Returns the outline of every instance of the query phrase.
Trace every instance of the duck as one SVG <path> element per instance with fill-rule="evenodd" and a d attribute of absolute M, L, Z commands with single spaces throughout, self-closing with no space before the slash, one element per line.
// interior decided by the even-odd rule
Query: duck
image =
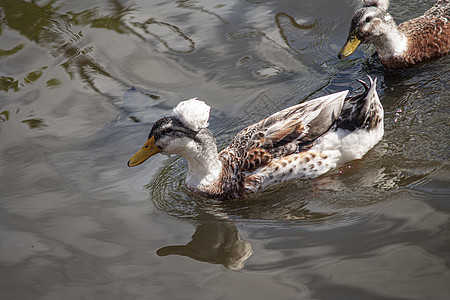
<path fill-rule="evenodd" d="M 350 91 L 346 90 L 307 101 L 279 111 L 256 123 L 245 128 L 234 137 L 229 145 L 219 152 L 213 134 L 208 128 L 211 107 L 203 101 L 196 98 L 180 102 L 173 110 L 172 114 L 158 120 L 153 124 L 146 142 L 128 161 L 128 167 L 134 167 L 141 164 L 154 155 L 160 153 L 166 155 L 178 154 L 184 157 L 188 165 L 188 172 L 185 182 L 186 187 L 191 191 L 205 197 L 223 200 L 242 198 L 291 179 L 311 179 L 322 175 L 339 165 L 352 160 L 359 159 L 381 140 L 384 132 L 384 112 L 376 90 L 376 81 L 369 77 L 369 84 L 360 81 L 364 88 L 363 92 L 354 96 L 347 96 Z"/>
<path fill-rule="evenodd" d="M 368 43 L 373 45 L 382 64 L 389 69 L 397 69 L 408 68 L 431 59 L 443 56 L 449 53 L 450 49 L 450 0 L 440 0 L 431 8 L 421 16 L 407 21 L 397 26 L 395 21 L 387 11 L 389 4 L 389 0 L 363 0 L 363 7 L 356 11 L 352 19 L 348 37 L 346 42 L 338 54 L 339 59 L 347 57 L 353 53 L 361 43 Z"/>

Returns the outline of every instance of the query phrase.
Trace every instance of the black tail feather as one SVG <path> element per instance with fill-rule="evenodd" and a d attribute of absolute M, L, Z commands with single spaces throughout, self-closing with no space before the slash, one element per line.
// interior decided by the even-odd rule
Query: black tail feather
<path fill-rule="evenodd" d="M 371 89 L 375 83 L 369 76 L 369 85 L 365 82 L 361 80 L 356 80 L 363 85 L 365 91 L 360 94 L 353 96 L 349 97 L 345 100 L 341 115 L 337 121 L 337 128 L 353 131 L 359 128 L 369 128 L 373 122 L 373 118 L 377 115 L 377 104 L 372 101 L 375 91 L 371 91 Z"/>

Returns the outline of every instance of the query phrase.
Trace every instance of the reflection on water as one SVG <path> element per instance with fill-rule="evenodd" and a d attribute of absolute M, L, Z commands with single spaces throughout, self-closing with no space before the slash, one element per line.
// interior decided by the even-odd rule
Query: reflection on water
<path fill-rule="evenodd" d="M 280 12 L 275 15 L 275 21 L 279 29 L 281 37 L 282 37 L 286 45 L 298 54 L 315 51 L 319 46 L 325 45 L 333 28 L 337 23 L 333 21 L 332 23 L 328 24 L 316 19 L 314 22 L 307 24 L 299 24 L 294 18 L 294 17 L 284 12 Z"/>
<path fill-rule="evenodd" d="M 98 91 L 94 83 L 94 76 L 97 74 L 109 76 L 108 72 L 101 66 L 93 61 L 87 54 L 92 51 L 92 47 L 88 47 L 81 49 L 76 44 L 80 41 L 82 36 L 81 32 L 75 34 L 71 29 L 72 25 L 78 25 L 78 22 L 68 14 L 63 15 L 57 12 L 58 8 L 55 4 L 56 1 L 51 1 L 41 6 L 34 2 L 29 2 L 18 0 L 5 0 L 0 3 L 0 7 L 4 13 L 4 24 L 10 28 L 17 31 L 22 35 L 32 41 L 49 49 L 52 55 L 56 57 L 63 55 L 66 60 L 60 64 L 72 78 L 76 72 L 92 88 Z M 3 90 L 7 91 L 11 88 L 16 91 L 25 83 L 19 83 L 18 79 L 3 76 L 1 85 Z M 23 81 L 26 83 L 30 83 L 41 77 L 42 73 L 47 67 L 45 66 L 38 70 L 29 73 Z M 22 43 L 12 48 L 17 51 L 9 51 L 9 55 L 15 54 L 24 48 Z M 50 79 L 48 85 L 58 81 L 58 79 Z"/>
<path fill-rule="evenodd" d="M 22 116 L 20 109 L 16 109 L 15 111 L 5 110 L 0 112 L 0 130 L 1 130 L 3 122 L 10 121 L 10 119 L 15 118 L 21 118 L 20 122 L 27 125 L 31 129 L 42 129 L 47 126 L 45 123 L 44 119 L 40 118 L 31 118 L 33 117 L 33 113 L 31 112 L 25 116 Z"/>
<path fill-rule="evenodd" d="M 48 67 L 41 67 L 39 70 L 33 71 L 29 73 L 21 80 L 20 81 L 12 77 L 6 76 L 2 76 L 0 79 L 0 90 L 7 92 L 10 90 L 12 90 L 16 92 L 21 88 L 27 85 L 31 84 L 37 80 L 42 76 L 42 72 Z"/>
<path fill-rule="evenodd" d="M 149 18 L 141 22 L 135 21 L 129 23 L 129 16 L 137 9 L 132 5 L 128 6 L 116 0 L 109 0 L 111 7 L 111 12 L 107 15 L 99 13 L 96 7 L 78 12 L 69 11 L 62 14 L 58 12 L 59 8 L 56 4 L 57 1 L 50 1 L 41 5 L 35 2 L 28 2 L 20 0 L 5 0 L 0 3 L 0 8 L 4 13 L 3 20 L 5 25 L 16 31 L 33 42 L 49 49 L 50 53 L 58 60 L 64 59 L 59 64 L 73 80 L 76 74 L 91 88 L 97 92 L 101 92 L 95 83 L 97 75 L 111 77 L 110 73 L 90 55 L 95 49 L 93 45 L 82 47 L 84 36 L 82 30 L 76 31 L 84 27 L 101 28 L 111 30 L 121 34 L 131 34 L 144 41 L 151 37 L 162 43 L 167 49 L 176 53 L 190 53 L 196 48 L 193 40 L 183 33 L 180 28 L 167 22 L 158 21 L 154 18 Z M 31 72 L 22 80 L 9 76 L 1 76 L 0 81 L 0 90 L 7 91 L 12 90 L 17 91 L 22 87 L 35 81 L 41 77 L 42 73 L 48 66 L 44 66 Z M 183 39 L 188 43 L 186 50 L 173 48 L 165 39 L 166 34 L 161 35 L 153 32 L 159 30 L 151 27 L 154 25 L 167 29 Z M 19 44 L 10 49 L 0 49 L 0 57 L 10 56 L 20 53 L 24 48 L 24 44 Z M 54 77 L 46 82 L 48 86 L 58 85 L 59 79 Z M 180 2 L 179 6 L 192 8 L 194 7 Z"/>
<path fill-rule="evenodd" d="M 179 27 L 170 24 L 166 22 L 161 22 L 151 18 L 142 23 L 138 22 L 134 22 L 132 23 L 135 27 L 139 28 L 145 32 L 146 34 L 155 38 L 159 41 L 169 50 L 176 53 L 189 53 L 195 50 L 195 43 L 192 39 L 185 35 Z M 150 25 L 157 25 L 169 29 L 177 35 L 184 39 L 188 44 L 186 50 L 181 49 L 179 50 L 171 47 L 169 43 L 162 38 L 161 36 L 154 33 L 150 30 L 153 27 Z M 139 36 L 143 39 L 145 37 Z"/>
<path fill-rule="evenodd" d="M 198 226 L 190 242 L 185 245 L 177 245 L 160 248 L 157 252 L 158 256 L 177 255 L 186 256 L 199 261 L 223 265 L 226 269 L 233 270 L 238 270 L 243 268 L 247 259 L 252 255 L 253 251 L 249 242 L 242 240 L 235 225 L 230 223 L 218 222 L 211 223 L 203 223 Z"/>
<path fill-rule="evenodd" d="M 269 223 L 278 222 L 302 222 L 306 223 L 323 221 L 336 215 L 336 211 L 326 212 L 312 211 L 306 207 L 309 196 L 320 198 L 316 195 L 312 195 L 308 192 L 299 196 L 297 191 L 310 189 L 314 184 L 307 182 L 295 182 L 289 186 L 289 184 L 280 185 L 261 194 L 256 194 L 243 199 L 224 201 L 209 199 L 193 194 L 184 187 L 184 183 L 187 172 L 187 165 L 181 156 L 169 160 L 154 177 L 145 188 L 151 192 L 151 199 L 156 207 L 173 216 L 195 220 L 201 220 L 207 215 L 211 216 L 218 220 L 226 220 Z"/>
<path fill-rule="evenodd" d="M 186 0 L 178 0 L 176 2 L 178 6 L 184 8 L 192 10 L 196 10 L 200 12 L 201 13 L 205 13 L 214 17 L 221 21 L 221 23 L 225 24 L 229 23 L 219 14 L 214 12 L 201 5 L 196 1 Z M 218 4 L 214 6 L 214 8 L 219 9 L 227 5 L 223 4 Z"/>

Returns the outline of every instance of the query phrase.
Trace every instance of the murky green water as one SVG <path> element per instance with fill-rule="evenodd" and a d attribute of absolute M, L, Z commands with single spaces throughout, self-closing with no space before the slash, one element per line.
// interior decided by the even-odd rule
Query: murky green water
<path fill-rule="evenodd" d="M 41 1 L 0 0 L 0 299 L 447 299 L 450 292 L 450 179 L 448 158 L 449 122 L 449 56 L 410 70 L 386 71 L 372 55 L 372 48 L 363 47 L 346 60 L 337 60 L 337 52 L 346 38 L 349 21 L 359 1 L 305 0 L 297 1 L 121 1 L 117 0 Z M 188 167 L 182 158 L 157 156 L 141 167 L 127 168 L 126 161 L 144 142 L 153 121 L 169 112 L 179 101 L 197 96 L 213 106 L 210 126 L 220 146 L 225 146 L 240 129 L 276 111 L 314 97 L 346 89 L 356 90 L 366 74 L 379 79 L 378 93 L 386 111 L 384 139 L 360 161 L 354 161 L 315 180 L 289 182 L 243 201 L 219 202 L 206 200 L 188 192 L 182 185 Z M 435 1 L 399 1 L 392 2 L 390 10 L 398 23 L 421 14 Z"/>

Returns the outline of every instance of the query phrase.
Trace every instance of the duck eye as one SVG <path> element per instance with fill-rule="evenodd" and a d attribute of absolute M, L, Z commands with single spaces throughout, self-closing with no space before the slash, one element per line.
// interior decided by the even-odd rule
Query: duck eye
<path fill-rule="evenodd" d="M 369 16 L 367 18 L 366 16 L 365 22 L 368 23 L 373 19 L 371 18 L 373 17 Z"/>

